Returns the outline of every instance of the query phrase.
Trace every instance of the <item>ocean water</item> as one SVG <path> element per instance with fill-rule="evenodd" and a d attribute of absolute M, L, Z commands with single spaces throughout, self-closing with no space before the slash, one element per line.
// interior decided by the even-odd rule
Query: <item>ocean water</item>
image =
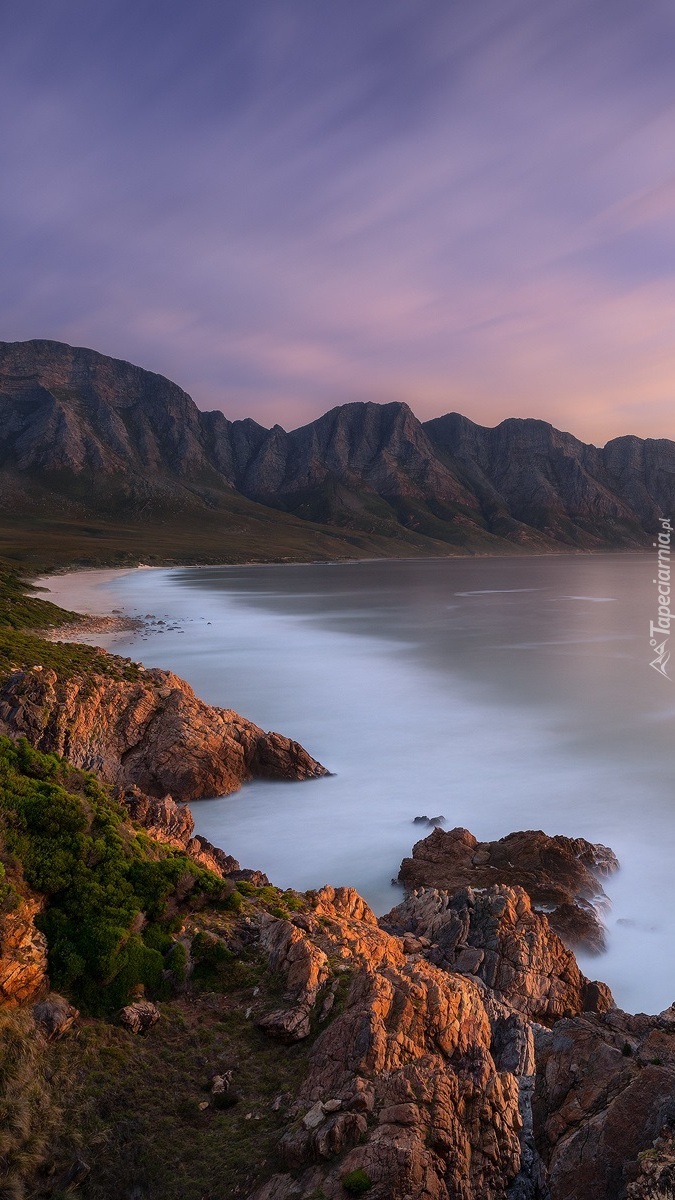
<path fill-rule="evenodd" d="M 197 830 L 248 866 L 263 869 L 279 886 L 355 885 L 380 914 L 399 900 L 400 890 L 391 884 L 402 858 L 425 832 L 412 822 L 417 814 L 444 815 L 447 827 L 466 826 L 480 838 L 497 838 L 517 829 L 537 828 L 606 843 L 620 856 L 622 870 L 607 881 L 609 946 L 606 955 L 580 959 L 585 972 L 610 984 L 620 1005 L 632 1011 L 659 1011 L 675 1000 L 675 768 L 673 749 L 675 684 L 650 668 L 649 622 L 655 615 L 652 555 L 604 555 L 428 560 L 292 566 L 250 566 L 77 573 L 44 581 L 57 601 L 85 611 L 151 614 L 163 622 L 139 634 L 90 637 L 120 654 L 177 671 L 209 702 L 234 708 L 263 726 L 295 737 L 335 774 L 330 778 L 299 784 L 253 782 L 230 797 L 206 799 L 192 805 Z"/>

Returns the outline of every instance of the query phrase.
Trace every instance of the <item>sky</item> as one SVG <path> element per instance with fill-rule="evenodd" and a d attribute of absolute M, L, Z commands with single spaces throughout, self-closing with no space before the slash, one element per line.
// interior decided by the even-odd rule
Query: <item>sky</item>
<path fill-rule="evenodd" d="M 423 420 L 454 410 L 489 426 L 508 416 L 539 417 L 596 444 L 623 433 L 675 438 L 675 4 L 668 0 L 189 0 L 5 0 L 0 7 L 0 339 L 55 338 L 124 358 L 173 378 L 204 408 L 292 428 L 339 404 L 355 400 L 406 401 Z"/>

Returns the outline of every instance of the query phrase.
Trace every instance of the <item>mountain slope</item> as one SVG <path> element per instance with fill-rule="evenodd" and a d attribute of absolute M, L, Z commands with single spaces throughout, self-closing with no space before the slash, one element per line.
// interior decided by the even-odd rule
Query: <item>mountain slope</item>
<path fill-rule="evenodd" d="M 0 344 L 0 497 L 4 511 L 5 553 L 12 553 L 17 537 L 65 542 L 74 548 L 96 543 L 104 561 L 133 557 L 215 560 L 399 555 L 639 546 L 649 542 L 660 514 L 672 512 L 675 501 L 675 442 L 623 437 L 599 450 L 542 421 L 510 419 L 490 430 L 454 413 L 422 424 L 405 404 L 350 403 L 333 409 L 315 421 L 289 433 L 277 425 L 268 430 L 250 419 L 231 422 L 220 412 L 202 413 L 187 394 L 164 377 L 91 351 L 49 341 Z"/>

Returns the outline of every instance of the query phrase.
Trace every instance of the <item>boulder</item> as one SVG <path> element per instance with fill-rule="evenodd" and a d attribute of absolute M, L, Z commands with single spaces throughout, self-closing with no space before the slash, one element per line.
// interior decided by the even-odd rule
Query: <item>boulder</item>
<path fill-rule="evenodd" d="M 160 1013 L 154 1004 L 146 1000 L 140 1000 L 125 1006 L 120 1013 L 120 1021 L 122 1025 L 134 1034 L 145 1034 L 160 1018 Z"/>
<path fill-rule="evenodd" d="M 51 994 L 43 1000 L 33 1005 L 32 1012 L 35 1022 L 46 1034 L 51 1039 L 59 1038 L 68 1031 L 79 1016 L 79 1012 L 62 996 L 55 994 Z"/>

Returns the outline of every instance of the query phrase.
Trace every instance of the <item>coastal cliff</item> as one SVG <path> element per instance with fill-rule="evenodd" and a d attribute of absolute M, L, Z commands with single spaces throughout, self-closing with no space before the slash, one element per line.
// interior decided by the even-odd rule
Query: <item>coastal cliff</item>
<path fill-rule="evenodd" d="M 23 736 L 40 751 L 62 755 L 79 768 L 95 771 L 103 781 L 121 787 L 136 786 L 149 796 L 160 797 L 170 793 L 179 802 L 235 792 L 246 779 L 306 780 L 328 774 L 298 743 L 276 732 L 267 733 L 233 711 L 213 707 L 200 700 L 186 682 L 166 670 L 136 668 L 134 679 L 92 674 L 61 674 L 38 666 L 13 671 L 0 684 L 0 733 L 14 737 Z"/>
<path fill-rule="evenodd" d="M 658 1180 L 670 1177 L 669 1131 L 675 1124 L 675 1013 L 633 1017 L 618 1011 L 606 985 L 585 979 L 571 953 L 521 886 L 418 888 L 380 920 L 353 889 L 326 887 L 315 893 L 284 892 L 194 834 L 189 809 L 131 786 L 110 791 L 66 762 L 6 739 L 1 741 L 0 842 L 9 884 L 0 914 L 0 1074 L 11 1093 L 28 1060 L 43 1099 L 10 1137 L 4 1163 L 16 1197 L 53 1195 L 54 1181 L 69 1179 L 91 1200 L 138 1196 L 152 1200 L 198 1200 L 205 1195 L 267 1200 L 341 1200 L 360 1193 L 385 1200 L 666 1200 Z M 41 1151 L 29 1160 L 21 1150 L 40 1119 Z M 104 960 L 98 948 L 111 920 L 119 926 Z M 62 856 L 70 856 L 67 888 L 63 891 Z"/>

